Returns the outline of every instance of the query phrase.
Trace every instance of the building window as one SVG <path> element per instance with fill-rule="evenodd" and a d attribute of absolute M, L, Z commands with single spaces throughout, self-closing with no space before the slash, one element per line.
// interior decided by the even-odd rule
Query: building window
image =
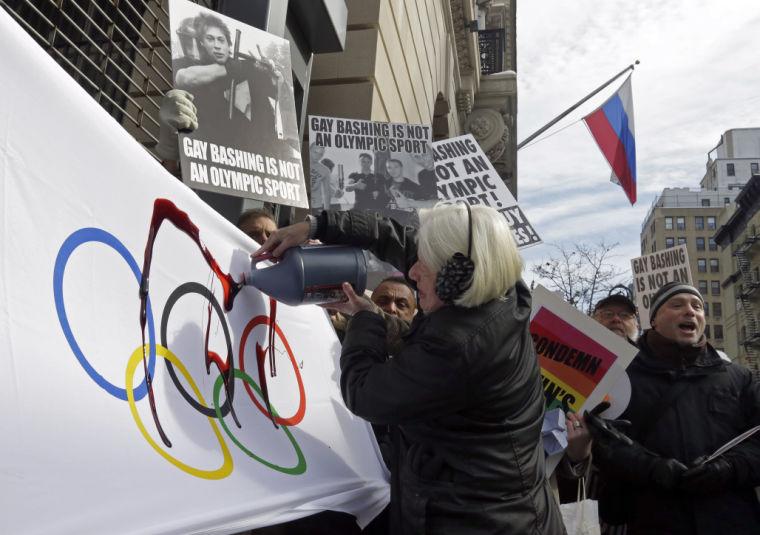
<path fill-rule="evenodd" d="M 710 308 L 709 306 L 709 302 L 704 302 L 704 313 L 705 317 L 709 317 L 709 312 Z"/>
<path fill-rule="evenodd" d="M 716 251 L 717 249 L 717 244 L 714 240 L 713 238 L 709 238 L 708 245 L 709 243 L 709 247 L 708 247 L 710 251 Z"/>
<path fill-rule="evenodd" d="M 687 238 L 685 237 L 678 237 L 677 240 L 677 244 L 680 245 L 686 245 L 687 243 Z"/>
<path fill-rule="evenodd" d="M 715 273 L 719 272 L 719 260 L 714 258 L 709 260 L 710 266 L 710 272 Z"/>
<path fill-rule="evenodd" d="M 678 216 L 677 218 L 676 216 L 676 224 L 677 230 L 685 230 L 686 226 L 685 225 L 685 217 Z"/>
<path fill-rule="evenodd" d="M 750 164 L 751 168 L 751 173 L 752 175 L 757 174 L 760 172 L 760 168 L 759 170 L 760 165 L 756 162 L 754 162 Z"/>
<path fill-rule="evenodd" d="M 730 198 L 726 197 L 724 199 L 724 205 L 729 205 L 731 201 L 730 202 Z"/>
<path fill-rule="evenodd" d="M 673 230 L 673 218 L 668 216 L 669 217 L 665 217 L 665 230 Z"/>
<path fill-rule="evenodd" d="M 698 283 L 698 288 L 701 294 L 706 295 L 707 295 L 708 290 L 708 286 L 707 281 L 703 280 L 699 280 Z"/>
<path fill-rule="evenodd" d="M 710 330 L 710 325 L 705 325 L 704 333 L 705 337 L 709 339 L 711 337 Z"/>
<path fill-rule="evenodd" d="M 720 282 L 718 281 L 711 281 L 711 294 L 715 296 L 720 295 Z"/>
<path fill-rule="evenodd" d="M 702 216 L 695 216 L 694 220 L 695 226 L 695 230 L 703 230 L 704 228 L 704 217 Z"/>
<path fill-rule="evenodd" d="M 722 315 L 722 304 L 719 302 L 714 302 L 713 305 L 713 314 L 715 318 L 720 318 Z"/>
<path fill-rule="evenodd" d="M 707 226 L 708 230 L 715 230 L 716 228 L 716 217 L 714 216 L 708 216 L 707 219 Z"/>
<path fill-rule="evenodd" d="M 705 258 L 701 258 L 697 260 L 698 273 L 706 273 L 707 271 L 707 264 Z"/>
<path fill-rule="evenodd" d="M 735 165 L 732 163 L 728 163 L 727 166 L 727 175 L 730 176 L 735 176 Z"/>
<path fill-rule="evenodd" d="M 705 249 L 705 238 L 703 237 L 697 237 L 696 240 L 696 247 L 697 251 L 704 251 Z"/>
<path fill-rule="evenodd" d="M 723 329 L 722 325 L 714 325 L 713 328 L 714 328 L 713 333 L 714 331 L 714 339 L 718 340 L 722 340 L 723 338 Z"/>
<path fill-rule="evenodd" d="M 701 202 L 701 206 L 704 207 L 709 207 L 710 205 L 710 200 L 708 199 L 702 199 Z"/>
<path fill-rule="evenodd" d="M 675 243 L 674 238 L 672 237 L 666 237 L 665 240 L 665 247 L 668 248 L 674 247 Z"/>

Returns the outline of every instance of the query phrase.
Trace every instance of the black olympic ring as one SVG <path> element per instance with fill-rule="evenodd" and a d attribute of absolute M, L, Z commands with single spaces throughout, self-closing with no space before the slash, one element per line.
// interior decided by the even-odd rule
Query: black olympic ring
<path fill-rule="evenodd" d="M 196 293 L 206 298 L 211 304 L 215 312 L 221 320 L 226 343 L 230 369 L 234 369 L 234 365 L 231 338 L 222 308 L 214 296 L 207 287 L 195 282 L 186 282 L 175 289 L 167 300 L 162 315 L 160 329 L 161 345 L 168 349 L 167 336 L 167 330 L 169 314 L 173 307 L 180 298 L 189 293 Z M 165 359 L 166 366 L 172 381 L 184 399 L 194 408 L 204 415 L 215 418 L 217 414 L 213 407 L 209 408 L 201 404 L 185 390 L 178 378 L 173 366 L 168 359 Z M 234 389 L 235 381 L 230 379 L 229 384 L 230 399 L 226 399 L 220 410 L 222 417 L 226 416 L 230 412 Z"/>

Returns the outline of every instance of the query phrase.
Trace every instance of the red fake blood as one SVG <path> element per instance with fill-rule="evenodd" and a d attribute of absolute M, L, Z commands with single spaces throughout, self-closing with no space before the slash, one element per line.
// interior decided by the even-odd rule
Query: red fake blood
<path fill-rule="evenodd" d="M 223 272 L 207 248 L 200 240 L 198 227 L 192 222 L 186 212 L 182 211 L 173 203 L 166 199 L 155 199 L 153 213 L 150 225 L 148 239 L 146 243 L 139 295 L 141 304 L 140 311 L 140 322 L 142 334 L 143 350 L 143 362 L 152 415 L 160 436 L 167 447 L 171 447 L 171 443 L 164 432 L 158 418 L 152 386 L 152 379 L 148 371 L 145 347 L 145 334 L 147 302 L 149 291 L 149 279 L 154 243 L 159 229 L 164 220 L 168 220 L 178 229 L 186 234 L 196 243 L 208 265 L 217 277 L 222 285 L 224 296 L 224 307 L 227 312 L 231 310 L 236 296 L 243 286 L 243 282 L 237 283 L 230 274 Z M 214 361 L 224 378 L 225 392 L 230 400 L 228 386 L 232 370 L 230 368 L 231 354 L 224 364 L 218 354 L 208 351 L 208 345 L 210 318 L 210 313 L 206 332 L 205 349 L 207 370 L 210 374 L 210 363 Z M 240 426 L 231 405 L 231 412 L 237 425 Z"/>
<path fill-rule="evenodd" d="M 257 341 L 256 346 L 257 370 L 262 393 L 268 414 L 275 428 L 278 428 L 271 406 L 268 390 L 266 375 L 264 367 L 264 362 L 268 352 L 270 363 L 270 376 L 275 378 L 276 374 L 275 345 L 276 335 L 275 327 L 277 304 L 276 300 L 270 297 L 270 312 L 268 330 L 268 347 L 265 351 Z"/>
<path fill-rule="evenodd" d="M 233 380 L 232 375 L 232 370 L 230 369 L 231 355 L 227 354 L 227 360 L 223 361 L 218 353 L 214 352 L 209 349 L 209 344 L 212 308 L 210 300 L 207 309 L 208 315 L 208 319 L 206 327 L 204 346 L 204 352 L 206 356 L 206 365 L 207 375 L 210 375 L 210 371 L 211 363 L 214 363 L 222 376 L 225 394 L 230 406 L 230 412 L 234 421 L 238 428 L 242 427 L 237 417 L 231 400 L 232 400 L 230 389 L 230 381 Z"/>

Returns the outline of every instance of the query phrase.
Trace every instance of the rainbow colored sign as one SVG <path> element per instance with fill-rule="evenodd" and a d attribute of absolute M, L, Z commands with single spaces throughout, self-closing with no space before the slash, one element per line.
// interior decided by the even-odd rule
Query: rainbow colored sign
<path fill-rule="evenodd" d="M 533 304 L 530 330 L 541 369 L 547 409 L 561 407 L 564 412 L 580 412 L 592 408 L 601 401 L 620 377 L 637 352 L 636 348 L 622 338 L 603 327 L 594 320 L 568 304 L 555 294 L 539 285 L 533 292 Z"/>

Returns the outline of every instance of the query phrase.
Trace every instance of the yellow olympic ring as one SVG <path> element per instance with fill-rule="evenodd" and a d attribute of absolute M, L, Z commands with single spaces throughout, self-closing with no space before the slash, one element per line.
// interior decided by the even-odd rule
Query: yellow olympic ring
<path fill-rule="evenodd" d="M 215 470 L 204 470 L 192 467 L 175 458 L 161 448 L 148 433 L 139 416 L 135 402 L 133 386 L 134 373 L 137 366 L 143 359 L 143 347 L 141 346 L 134 351 L 129 360 L 126 371 L 126 393 L 131 413 L 141 433 L 153 449 L 172 464 L 187 473 L 199 478 L 214 480 L 222 479 L 230 475 L 233 469 L 233 461 L 230 452 L 214 419 L 210 417 L 207 418 L 221 447 L 224 460 L 222 466 Z M 207 405 L 198 387 L 182 362 L 166 347 L 156 344 L 156 355 L 160 356 L 171 362 L 187 381 L 198 400 L 203 405 Z"/>

